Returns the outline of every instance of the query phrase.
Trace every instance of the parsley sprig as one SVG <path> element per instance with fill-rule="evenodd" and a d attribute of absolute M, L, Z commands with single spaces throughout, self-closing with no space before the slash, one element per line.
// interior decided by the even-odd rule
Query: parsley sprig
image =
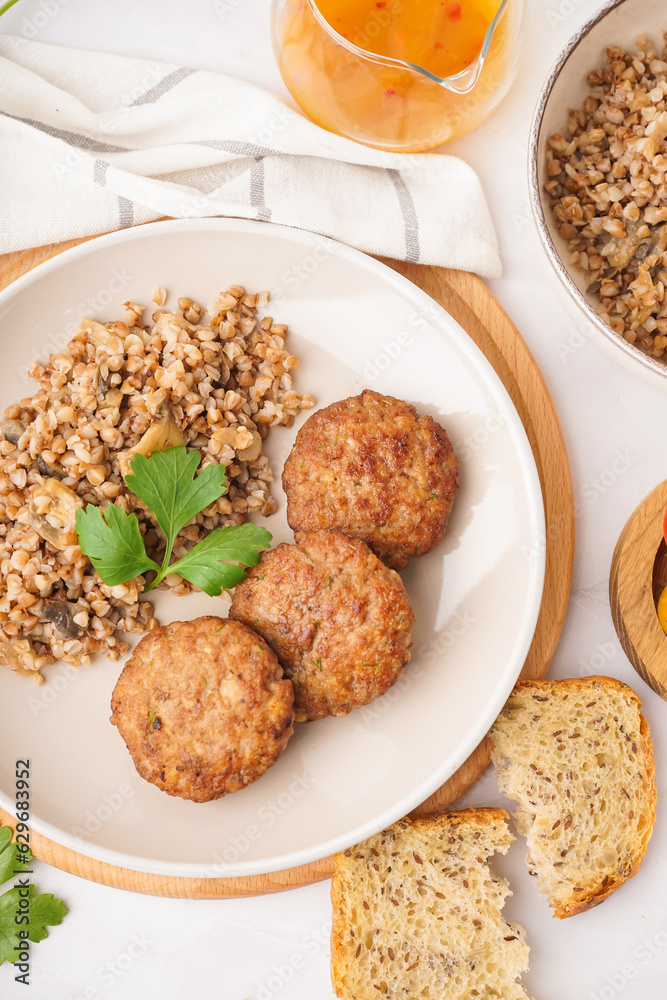
<path fill-rule="evenodd" d="M 48 936 L 47 926 L 60 924 L 68 909 L 61 900 L 55 899 L 51 893 L 34 895 L 34 887 L 31 883 L 28 887 L 29 908 L 21 907 L 21 898 L 18 885 L 0 895 L 0 966 L 6 961 L 13 964 L 19 960 L 18 954 L 25 939 L 21 940 L 20 933 L 27 934 L 28 940 L 37 943 Z M 10 827 L 0 827 L 0 884 L 13 877 L 18 877 L 27 871 L 27 867 L 32 859 L 31 851 L 27 850 L 19 851 L 15 843 L 11 843 L 12 831 Z"/>
<path fill-rule="evenodd" d="M 4 14 L 8 10 L 18 1 L 16 0 L 7 0 L 7 2 L 3 4 L 0 8 L 0 15 Z"/>
<path fill-rule="evenodd" d="M 250 523 L 213 530 L 180 559 L 170 562 L 178 532 L 199 513 L 224 494 L 228 485 L 224 466 L 212 463 L 195 475 L 201 460 L 200 452 L 180 446 L 155 452 L 148 458 L 138 453 L 131 462 L 132 473 L 125 477 L 127 486 L 152 512 L 166 539 L 165 553 L 161 566 L 147 555 L 136 513 L 128 514 L 121 508 L 109 502 L 102 512 L 95 504 L 79 509 L 76 516 L 76 528 L 82 552 L 88 557 L 105 584 L 115 586 L 152 571 L 156 574 L 143 592 L 151 591 L 169 574 L 176 573 L 211 596 L 218 596 L 223 589 L 232 588 L 245 579 L 247 567 L 257 565 L 261 550 L 269 547 L 272 537 L 266 529 Z"/>

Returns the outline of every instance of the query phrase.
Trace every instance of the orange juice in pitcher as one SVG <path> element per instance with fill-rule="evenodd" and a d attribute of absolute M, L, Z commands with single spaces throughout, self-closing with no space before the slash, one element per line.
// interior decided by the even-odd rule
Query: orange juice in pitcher
<path fill-rule="evenodd" d="M 273 0 L 273 42 L 282 75 L 295 100 L 309 117 L 325 128 L 372 146 L 397 151 L 415 151 L 430 148 L 471 130 L 493 110 L 508 89 L 516 70 L 524 0 Z"/>

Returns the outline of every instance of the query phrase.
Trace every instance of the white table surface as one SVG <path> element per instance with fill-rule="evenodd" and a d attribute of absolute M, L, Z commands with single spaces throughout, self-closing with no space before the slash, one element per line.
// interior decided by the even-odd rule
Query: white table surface
<path fill-rule="evenodd" d="M 550 676 L 562 677 L 601 672 L 623 679 L 638 691 L 653 732 L 658 768 L 659 801 L 667 802 L 667 779 L 661 766 L 667 739 L 667 706 L 634 674 L 617 641 L 608 609 L 607 582 L 614 543 L 630 512 L 667 471 L 667 433 L 663 441 L 665 396 L 603 357 L 579 334 L 552 292 L 528 205 L 526 177 L 527 132 L 535 98 L 546 73 L 567 39 L 600 4 L 599 0 L 529 0 L 528 28 L 520 75 L 505 103 L 478 131 L 446 148 L 475 166 L 484 184 L 500 239 L 506 276 L 490 285 L 534 352 L 558 409 L 570 457 L 577 504 L 577 541 L 573 589 L 566 623 Z M 325 1000 L 333 996 L 329 976 L 329 882 L 274 896 L 234 901 L 183 901 L 148 897 L 99 886 L 36 862 L 34 879 L 38 891 L 62 896 L 70 909 L 64 923 L 33 949 L 30 988 L 15 983 L 10 965 L 0 968 L 0 996 L 5 1000 L 121 1000 L 159 996 L 165 1000 L 269 1000 Z M 525 844 L 520 838 L 499 866 L 509 876 L 514 894 L 506 906 L 506 916 L 525 925 L 532 950 L 530 971 L 523 980 L 533 1000 L 662 1000 L 667 991 L 667 833 L 662 806 L 641 872 L 599 908 L 567 921 L 556 921 L 524 869 Z M 272 57 L 268 33 L 269 0 L 114 0 L 23 0 L 0 20 L 0 30 L 53 43 L 186 64 L 237 75 L 286 95 Z M 513 805 L 499 796 L 489 771 L 464 798 L 463 805 Z"/>

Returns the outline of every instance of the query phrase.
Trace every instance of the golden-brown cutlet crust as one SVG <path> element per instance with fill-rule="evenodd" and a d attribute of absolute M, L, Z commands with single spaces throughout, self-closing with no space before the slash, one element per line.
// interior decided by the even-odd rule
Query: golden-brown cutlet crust
<path fill-rule="evenodd" d="M 296 533 L 296 545 L 282 544 L 262 555 L 259 563 L 235 590 L 229 617 L 245 622 L 265 638 L 277 654 L 287 677 L 294 682 L 295 721 L 317 720 L 329 715 L 345 715 L 386 692 L 402 674 L 410 657 L 411 631 L 415 620 L 409 599 L 399 575 L 381 562 L 362 541 L 329 531 Z"/>
<path fill-rule="evenodd" d="M 140 775 L 169 794 L 200 802 L 211 800 L 240 789 L 260 778 L 282 753 L 293 731 L 292 684 L 284 678 L 277 658 L 261 637 L 239 622 L 208 616 L 186 622 L 174 622 L 156 629 L 140 641 L 124 667 L 113 692 L 111 722 L 118 727 Z"/>
<path fill-rule="evenodd" d="M 443 537 L 458 485 L 458 464 L 446 431 L 429 416 L 420 416 L 413 405 L 366 389 L 361 395 L 345 399 L 313 413 L 300 430 L 283 472 L 282 483 L 287 496 L 287 519 L 292 530 L 333 529 L 366 542 L 385 563 L 398 571 L 404 568 L 411 556 L 421 556 L 435 547 Z"/>

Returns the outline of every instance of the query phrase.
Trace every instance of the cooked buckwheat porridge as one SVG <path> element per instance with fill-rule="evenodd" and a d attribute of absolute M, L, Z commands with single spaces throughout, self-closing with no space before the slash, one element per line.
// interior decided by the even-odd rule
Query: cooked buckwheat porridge
<path fill-rule="evenodd" d="M 288 328 L 257 312 L 269 303 L 268 293 L 248 294 L 241 286 L 230 286 L 207 311 L 189 298 L 179 298 L 177 313 L 158 308 L 146 322 L 144 306 L 126 302 L 123 319 L 104 324 L 85 318 L 66 350 L 29 370 L 39 387 L 33 396 L 6 407 L 0 430 L 0 663 L 42 684 L 41 667 L 56 660 L 85 666 L 97 650 L 115 660 L 129 648 L 119 634 L 145 632 L 157 626 L 150 602 L 138 599 L 145 582 L 142 576 L 113 588 L 103 583 L 79 547 L 74 524 L 77 509 L 87 503 L 103 505 L 110 501 L 137 515 L 148 554 L 159 563 L 165 544 L 144 504 L 123 483 L 133 457 L 181 444 L 201 451 L 201 468 L 213 462 L 227 466 L 228 492 L 186 525 L 176 540 L 174 555 L 177 559 L 214 528 L 243 523 L 249 514 L 271 515 L 276 507 L 269 488 L 273 478 L 262 445 L 272 425 L 290 426 L 299 410 L 313 406 L 312 395 L 299 395 L 292 387 L 292 373 L 300 362 L 284 347 Z M 175 574 L 160 584 L 178 594 L 187 594 L 191 586 Z M 161 307 L 168 300 L 165 289 L 156 289 L 152 299 Z"/>
<path fill-rule="evenodd" d="M 649 356 L 665 359 L 667 348 L 667 43 L 660 52 L 645 36 L 640 36 L 633 54 L 617 46 L 608 47 L 606 64 L 588 75 L 589 93 L 579 110 L 570 110 L 566 128 L 549 138 L 547 157 L 547 181 L 545 185 L 560 234 L 568 242 L 569 262 L 587 274 L 587 287 L 598 299 L 597 313 L 623 338 Z"/>

